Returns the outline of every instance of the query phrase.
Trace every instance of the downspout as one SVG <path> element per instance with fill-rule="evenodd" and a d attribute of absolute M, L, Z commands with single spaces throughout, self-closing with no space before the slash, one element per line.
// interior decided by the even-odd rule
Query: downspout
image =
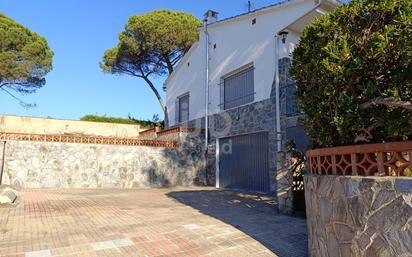
<path fill-rule="evenodd" d="M 275 89 L 275 95 L 276 121 L 276 130 L 277 148 L 277 152 L 280 152 L 282 149 L 282 138 L 280 120 L 280 101 L 279 92 L 280 94 L 279 86 L 280 82 L 279 71 L 279 38 L 277 34 L 275 36 Z"/>
<path fill-rule="evenodd" d="M 205 68 L 205 155 L 207 154 L 208 150 L 208 135 L 209 131 L 208 124 L 209 104 L 209 33 L 207 29 L 207 19 L 205 19 L 204 22 L 205 42 L 205 59 L 206 57 L 205 63 L 206 67 Z"/>
<path fill-rule="evenodd" d="M 207 21 L 208 23 L 207 17 L 204 21 L 205 43 L 205 59 L 206 57 L 205 64 L 205 148 L 204 152 L 205 172 L 205 185 L 208 185 L 208 180 L 207 163 L 208 147 L 208 143 L 209 137 L 208 139 L 209 129 L 208 125 L 209 105 L 209 33 L 207 29 L 208 27 Z"/>
<path fill-rule="evenodd" d="M 2 160 L 0 174 L 0 185 L 2 185 L 2 180 L 4 168 L 5 160 L 6 143 L 6 142 L 7 141 L 3 141 L 3 145 Z"/>

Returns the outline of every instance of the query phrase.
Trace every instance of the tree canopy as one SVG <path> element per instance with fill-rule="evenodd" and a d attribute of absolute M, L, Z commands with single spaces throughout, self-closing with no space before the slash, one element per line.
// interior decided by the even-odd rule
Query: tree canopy
<path fill-rule="evenodd" d="M 314 148 L 365 143 L 379 143 L 389 141 L 408 140 L 412 138 L 412 0 L 363 0 L 354 0 L 337 8 L 334 12 L 321 16 L 304 29 L 299 45 L 293 54 L 293 65 L 291 73 L 297 81 L 297 96 L 299 105 L 306 114 L 300 122 L 309 134 L 310 146 Z"/>
<path fill-rule="evenodd" d="M 153 76 L 161 76 L 172 73 L 176 64 L 189 49 L 198 39 L 198 28 L 202 23 L 192 15 L 187 13 L 162 9 L 139 15 L 131 16 L 125 26 L 125 30 L 120 33 L 118 45 L 106 51 L 100 65 L 103 71 L 114 74 L 125 74 L 138 77 L 144 79 L 155 94 L 166 116 L 167 114 L 166 107 L 162 99 L 155 86 L 150 79 Z"/>
<path fill-rule="evenodd" d="M 52 62 L 53 52 L 50 50 L 46 39 L 31 31 L 27 28 L 19 24 L 7 16 L 0 14 L 0 89 L 16 98 L 13 92 L 24 94 L 34 93 L 39 88 L 45 84 L 45 76 L 52 68 Z M 20 103 L 24 104 L 21 100 Z"/>

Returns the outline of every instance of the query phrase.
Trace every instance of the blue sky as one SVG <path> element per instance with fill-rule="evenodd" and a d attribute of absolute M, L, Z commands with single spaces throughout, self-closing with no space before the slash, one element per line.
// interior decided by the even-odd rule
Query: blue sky
<path fill-rule="evenodd" d="M 151 119 L 153 115 L 162 113 L 157 101 L 153 94 L 143 81 L 137 78 L 125 76 L 115 76 L 102 73 L 98 65 L 105 50 L 114 46 L 117 41 L 118 34 L 123 28 L 129 16 L 143 13 L 160 8 L 164 8 L 189 12 L 201 19 L 206 9 L 212 9 L 218 11 L 221 19 L 246 11 L 246 0 L 212 0 L 204 1 L 182 0 L 86 0 L 57 1 L 53 0 L 0 0 L 0 11 L 10 17 L 34 31 L 47 38 L 50 46 L 54 53 L 53 63 L 54 69 L 46 76 L 47 84 L 35 94 L 21 97 L 28 103 L 36 103 L 37 107 L 26 110 L 6 94 L 0 92 L 0 113 L 16 115 L 73 119 L 77 119 L 86 114 L 95 114 L 122 117 L 127 117 L 129 114 L 137 118 Z M 254 6 L 259 7 L 278 2 L 275 0 L 253 0 Z M 155 80 L 160 90 L 164 79 L 160 78 Z"/>

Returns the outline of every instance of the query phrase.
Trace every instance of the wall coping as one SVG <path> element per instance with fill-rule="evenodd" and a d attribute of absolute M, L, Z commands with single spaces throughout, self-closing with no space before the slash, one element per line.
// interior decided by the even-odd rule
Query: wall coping
<path fill-rule="evenodd" d="M 153 127 L 148 129 L 147 129 L 139 132 L 139 135 L 143 135 L 152 133 L 156 133 L 160 131 L 160 127 Z"/>
<path fill-rule="evenodd" d="M 205 130 L 200 128 L 195 128 L 179 126 L 180 127 L 176 127 L 172 128 L 157 132 L 157 135 L 163 135 L 175 133 L 181 133 L 179 132 L 187 133 L 191 133 L 196 132 L 201 133 Z"/>
<path fill-rule="evenodd" d="M 160 127 L 156 127 L 150 128 L 146 130 L 139 132 L 139 136 L 149 135 L 151 134 L 155 134 L 155 137 L 167 135 L 171 134 L 186 133 L 203 133 L 205 129 L 188 127 L 181 126 L 177 126 L 179 127 L 168 128 L 170 129 L 161 130 Z"/>
<path fill-rule="evenodd" d="M 364 180 L 365 179 L 370 179 L 379 181 L 392 180 L 400 180 L 398 179 L 407 180 L 411 180 L 412 182 L 412 177 L 400 176 L 401 177 L 391 176 L 368 176 L 352 175 L 344 176 L 329 174 L 305 174 L 302 176 L 319 177 L 327 177 L 331 178 L 348 179 L 356 179 L 354 180 L 360 179 Z"/>
<path fill-rule="evenodd" d="M 408 151 L 412 150 L 412 141 L 405 141 L 401 142 L 393 142 L 378 144 L 370 144 L 356 145 L 344 146 L 325 148 L 316 149 L 307 151 L 307 156 L 325 155 L 336 154 L 364 153 L 383 152 L 390 151 L 394 149 L 398 151 Z"/>

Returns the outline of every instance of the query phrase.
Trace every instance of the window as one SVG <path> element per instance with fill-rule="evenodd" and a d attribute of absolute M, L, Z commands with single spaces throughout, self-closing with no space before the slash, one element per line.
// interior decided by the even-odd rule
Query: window
<path fill-rule="evenodd" d="M 178 98 L 176 104 L 176 122 L 179 123 L 185 122 L 189 120 L 189 94 L 186 94 L 179 97 Z"/>
<path fill-rule="evenodd" d="M 242 70 L 238 72 L 223 79 L 223 89 L 221 93 L 223 94 L 223 103 L 220 103 L 224 110 L 228 109 L 252 102 L 254 99 L 254 66 Z"/>

